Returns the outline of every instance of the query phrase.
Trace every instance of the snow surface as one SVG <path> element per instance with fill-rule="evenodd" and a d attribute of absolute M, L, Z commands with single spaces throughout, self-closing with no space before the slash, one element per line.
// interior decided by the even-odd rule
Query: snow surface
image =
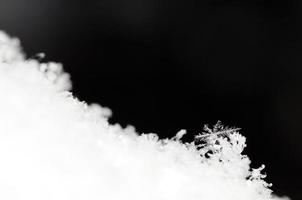
<path fill-rule="evenodd" d="M 282 199 L 271 195 L 270 185 L 263 180 L 264 176 L 260 172 L 263 168 L 251 169 L 249 157 L 241 154 L 245 146 L 245 138 L 238 133 L 238 129 L 225 128 L 219 123 L 212 128 L 205 127 L 204 132 L 197 136 L 195 142 L 183 144 L 180 138 L 186 133 L 183 129 L 172 139 L 159 140 L 157 134 L 145 134 L 139 135 L 132 126 L 124 128 L 117 124 L 113 125 L 107 123 L 112 111 L 95 104 L 89 105 L 76 99 L 70 91 L 71 87 L 68 74 L 64 72 L 61 65 L 57 63 L 41 63 L 37 60 L 31 59 L 26 59 L 21 50 L 19 39 L 11 38 L 4 32 L 0 32 L 0 185 L 0 200 L 141 200 L 259 200 Z"/>

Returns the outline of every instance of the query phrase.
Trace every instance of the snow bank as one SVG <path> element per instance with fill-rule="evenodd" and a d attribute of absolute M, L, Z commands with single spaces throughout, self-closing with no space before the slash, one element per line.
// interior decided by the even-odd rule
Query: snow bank
<path fill-rule="evenodd" d="M 258 169 L 250 169 L 248 157 L 241 154 L 245 146 L 245 138 L 238 133 L 238 129 L 225 128 L 219 123 L 212 128 L 205 127 L 204 132 L 197 136 L 195 142 L 184 144 L 180 140 L 185 131 L 181 130 L 173 139 L 159 140 L 156 134 L 138 135 L 133 127 L 122 128 L 118 125 L 112 125 L 108 123 L 111 111 L 96 104 L 89 105 L 74 98 L 69 90 L 71 86 L 68 74 L 64 73 L 61 65 L 57 63 L 42 63 L 33 59 L 26 59 L 21 50 L 18 39 L 11 38 L 4 33 L 0 32 L 0 183 L 0 200 L 147 200 L 263 200 L 280 199 L 272 196 L 268 184 L 263 180 L 264 176 L 260 172 L 263 167 Z"/>

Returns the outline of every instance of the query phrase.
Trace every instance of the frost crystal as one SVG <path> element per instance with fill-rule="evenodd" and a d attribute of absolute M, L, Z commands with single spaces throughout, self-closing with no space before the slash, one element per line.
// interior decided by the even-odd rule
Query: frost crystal
<path fill-rule="evenodd" d="M 212 129 L 205 125 L 204 132 L 197 136 L 193 143 L 184 143 L 180 140 L 186 131 L 182 130 L 172 139 L 159 139 L 156 134 L 145 134 L 139 135 L 132 126 L 124 128 L 117 124 L 113 125 L 108 123 L 108 119 L 111 115 L 111 111 L 96 104 L 89 105 L 74 98 L 72 93 L 68 91 L 71 87 L 68 74 L 63 71 L 62 65 L 55 63 L 42 63 L 34 59 L 26 59 L 21 50 L 18 40 L 11 38 L 4 33 L 0 31 L 0 180 L 0 199 L 7 200 L 117 200 L 125 199 L 132 200 L 260 200 L 282 199 L 271 195 L 270 185 L 263 180 L 265 176 L 261 172 L 265 166 L 255 169 L 251 169 L 248 157 L 242 154 L 246 142 L 244 137 L 238 133 L 239 129 L 223 127 L 219 121 Z"/>

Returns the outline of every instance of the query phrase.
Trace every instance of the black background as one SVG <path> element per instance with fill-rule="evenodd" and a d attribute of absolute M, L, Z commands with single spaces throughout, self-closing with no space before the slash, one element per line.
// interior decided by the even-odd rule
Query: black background
<path fill-rule="evenodd" d="M 0 0 L 0 28 L 21 39 L 24 49 L 29 57 L 41 52 L 47 53 L 46 61 L 55 61 L 64 63 L 65 70 L 71 74 L 74 94 L 79 98 L 88 102 L 97 102 L 112 109 L 114 114 L 110 122 L 134 125 L 140 133 L 157 132 L 161 138 L 172 137 L 179 129 L 186 129 L 190 132 L 184 139 L 188 141 L 201 131 L 204 124 L 214 124 L 220 119 L 225 125 L 241 127 L 241 133 L 246 136 L 248 146 L 245 152 L 253 161 L 252 167 L 259 167 L 262 163 L 266 164 L 267 180 L 274 184 L 273 190 L 282 195 L 286 194 L 295 199 L 302 199 L 300 189 L 302 162 L 301 132 L 302 100 L 302 81 L 300 77 L 302 70 L 302 28 L 302 6 L 299 1 L 257 0 L 218 1 L 212 0 L 89 0 L 84 1 L 66 0 Z"/>

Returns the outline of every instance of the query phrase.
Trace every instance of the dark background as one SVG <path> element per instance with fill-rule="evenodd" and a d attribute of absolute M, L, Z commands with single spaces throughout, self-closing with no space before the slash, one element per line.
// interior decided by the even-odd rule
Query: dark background
<path fill-rule="evenodd" d="M 302 80 L 300 76 L 302 72 L 302 18 L 301 14 L 302 6 L 299 1 L 257 0 L 218 1 L 212 0 L 89 0 L 84 1 L 66 0 L 0 0 L 0 28 L 21 39 L 25 51 L 29 57 L 41 52 L 47 53 L 46 61 L 64 62 L 65 70 L 71 74 L 73 83 L 73 91 L 77 97 L 88 102 L 97 102 L 112 109 L 114 114 L 110 122 L 134 125 L 140 133 L 157 132 L 161 138 L 172 137 L 179 129 L 187 129 L 190 133 L 183 139 L 188 140 L 201 131 L 204 124 L 214 124 L 220 119 L 225 125 L 242 127 L 241 133 L 247 137 L 248 148 L 244 151 L 253 161 L 252 167 L 259 167 L 263 162 L 267 167 L 268 181 L 274 183 L 273 190 L 282 195 L 286 194 L 295 199 L 302 199 L 300 189 L 302 162 L 301 132 L 302 100 Z"/>

